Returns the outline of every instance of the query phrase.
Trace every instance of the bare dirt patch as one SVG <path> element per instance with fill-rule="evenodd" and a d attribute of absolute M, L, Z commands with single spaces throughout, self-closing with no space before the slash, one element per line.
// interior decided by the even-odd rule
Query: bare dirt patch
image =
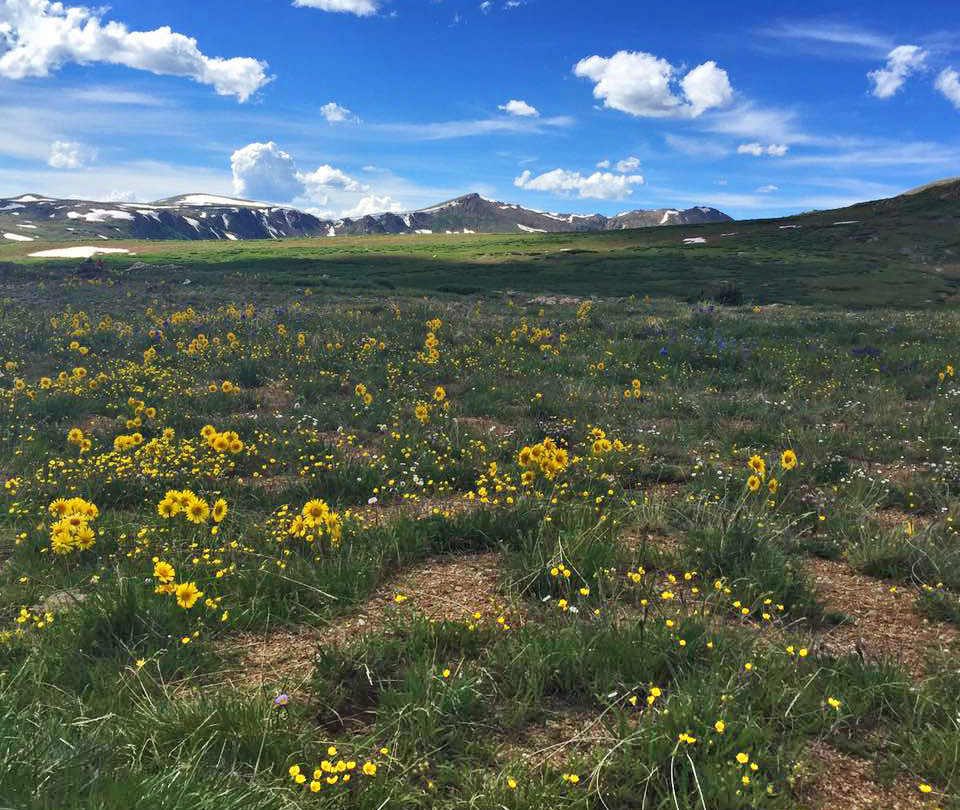
<path fill-rule="evenodd" d="M 807 564 L 826 609 L 848 615 L 852 619 L 828 631 L 822 638 L 826 644 L 843 652 L 860 651 L 873 657 L 891 658 L 899 662 L 916 677 L 922 674 L 925 660 L 930 654 L 946 653 L 960 645 L 960 631 L 949 624 L 931 621 L 921 616 L 915 608 L 916 595 L 907 588 L 855 573 L 845 563 L 812 558 Z"/>
<path fill-rule="evenodd" d="M 375 592 L 371 598 L 348 616 L 333 621 L 323 627 L 303 626 L 278 630 L 265 634 L 246 634 L 235 636 L 223 643 L 222 649 L 239 655 L 238 669 L 223 674 L 223 681 L 242 688 L 261 687 L 266 683 L 283 684 L 288 693 L 309 678 L 313 670 L 314 654 L 318 646 L 343 644 L 369 633 L 381 631 L 402 614 L 426 618 L 432 621 L 497 622 L 511 627 L 523 621 L 523 611 L 509 604 L 500 586 L 498 555 L 493 552 L 475 555 L 433 559 L 402 572 Z"/>
<path fill-rule="evenodd" d="M 882 786 L 876 782 L 870 760 L 843 753 L 825 743 L 817 741 L 808 747 L 798 775 L 803 780 L 802 793 L 811 801 L 813 810 L 918 810 L 925 806 L 921 799 L 916 784 L 904 776 L 898 777 L 891 786 Z"/>

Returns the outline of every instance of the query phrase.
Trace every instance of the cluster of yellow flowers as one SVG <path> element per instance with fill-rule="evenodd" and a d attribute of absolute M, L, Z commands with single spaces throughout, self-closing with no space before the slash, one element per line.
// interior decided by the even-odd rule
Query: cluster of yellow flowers
<path fill-rule="evenodd" d="M 329 537 L 332 545 L 337 546 L 341 540 L 343 523 L 340 514 L 330 510 L 329 506 L 323 499 L 313 499 L 306 503 L 299 514 L 294 517 L 288 528 L 288 534 L 304 539 L 310 544 L 325 534 Z"/>
<path fill-rule="evenodd" d="M 346 787 L 355 776 L 361 774 L 367 777 L 376 777 L 378 770 L 378 766 L 375 762 L 368 760 L 361 764 L 354 760 L 345 760 L 341 758 L 332 760 L 339 755 L 335 746 L 329 746 L 327 750 L 328 759 L 324 759 L 317 768 L 312 771 L 312 780 L 297 763 L 289 767 L 288 772 L 292 780 L 298 785 L 302 785 L 315 793 L 320 791 L 325 784 L 331 786 L 339 784 Z M 384 756 L 389 755 L 389 749 L 381 748 L 379 752 Z"/>
<path fill-rule="evenodd" d="M 746 464 L 752 473 L 747 480 L 747 487 L 752 492 L 756 492 L 761 488 L 762 482 L 766 480 L 767 466 L 765 461 L 760 455 L 753 455 Z M 780 472 L 793 470 L 799 462 L 795 453 L 791 448 L 782 452 L 780 459 Z M 771 477 L 767 483 L 768 492 L 773 495 L 779 490 L 779 483 L 777 477 Z"/>
<path fill-rule="evenodd" d="M 222 522 L 228 511 L 228 505 L 225 499 L 218 499 L 213 505 L 212 509 L 206 500 L 198 496 L 189 489 L 167 491 L 164 497 L 157 505 L 157 511 L 160 516 L 166 519 L 170 519 L 182 514 L 190 522 L 196 524 L 204 523 L 212 516 L 214 522 L 218 524 Z"/>
<path fill-rule="evenodd" d="M 624 389 L 624 399 L 634 398 L 639 399 L 643 397 L 642 382 L 638 379 L 633 379 L 631 383 L 631 389 Z"/>
<path fill-rule="evenodd" d="M 116 452 L 122 452 L 138 446 L 143 443 L 144 438 L 140 431 L 129 435 L 121 434 L 114 438 L 113 447 Z"/>
<path fill-rule="evenodd" d="M 243 442 L 235 431 L 218 432 L 213 426 L 208 424 L 203 427 L 200 432 L 201 437 L 205 439 L 208 445 L 213 449 L 220 453 L 229 453 L 235 455 L 242 453 L 245 447 Z"/>
<path fill-rule="evenodd" d="M 231 381 L 225 379 L 219 386 L 215 383 L 211 382 L 208 386 L 209 393 L 214 393 L 221 392 L 227 394 L 235 392 L 237 389 Z"/>
<path fill-rule="evenodd" d="M 549 436 L 542 442 L 532 446 L 524 446 L 518 456 L 518 464 L 527 470 L 522 477 L 522 482 L 528 485 L 532 482 L 535 475 L 535 470 L 539 469 L 547 479 L 552 480 L 560 473 L 567 469 L 569 462 L 567 450 L 558 446 Z"/>
<path fill-rule="evenodd" d="M 424 343 L 424 350 L 418 356 L 421 361 L 429 365 L 434 365 L 439 362 L 440 356 L 438 347 L 440 342 L 435 335 L 442 325 L 442 320 L 434 318 L 426 323 L 428 330 Z"/>
<path fill-rule="evenodd" d="M 355 393 L 357 397 L 361 399 L 364 405 L 368 407 L 373 403 L 373 397 L 366 387 L 364 383 L 358 383 L 355 387 Z"/>
<path fill-rule="evenodd" d="M 618 439 L 611 442 L 607 437 L 605 431 L 598 427 L 595 427 L 590 430 L 590 436 L 592 440 L 592 451 L 595 456 L 600 456 L 612 452 L 610 451 L 622 452 L 629 447 Z"/>
<path fill-rule="evenodd" d="M 54 553 L 64 555 L 74 550 L 89 550 L 95 543 L 95 531 L 88 525 L 98 517 L 100 511 L 94 504 L 78 497 L 67 499 L 56 499 L 49 506 L 49 514 L 57 520 L 51 527 L 51 548 Z"/>
<path fill-rule="evenodd" d="M 153 576 L 159 581 L 155 588 L 155 593 L 174 595 L 179 606 L 184 609 L 190 610 L 200 598 L 204 596 L 204 592 L 200 591 L 194 582 L 175 583 L 176 571 L 172 565 L 157 558 L 153 558 L 154 568 Z"/>
<path fill-rule="evenodd" d="M 938 379 L 940 382 L 944 382 L 946 377 L 953 377 L 955 373 L 955 370 L 952 364 L 947 364 L 944 370 L 938 373 Z"/>
<path fill-rule="evenodd" d="M 67 438 L 68 442 L 76 446 L 80 449 L 80 452 L 85 452 L 90 450 L 92 446 L 92 442 L 86 438 L 81 428 L 72 428 L 68 433 Z"/>

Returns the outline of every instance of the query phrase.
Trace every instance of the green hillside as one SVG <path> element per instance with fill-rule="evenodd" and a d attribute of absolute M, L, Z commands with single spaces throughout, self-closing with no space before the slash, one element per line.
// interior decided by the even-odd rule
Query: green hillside
<path fill-rule="evenodd" d="M 911 194 L 835 210 L 775 219 L 578 234 L 394 235 L 232 242 L 154 242 L 110 240 L 110 248 L 124 247 L 136 255 L 103 257 L 110 271 L 120 271 L 136 263 L 179 266 L 175 269 L 133 271 L 157 283 L 214 283 L 225 274 L 239 274 L 255 284 L 342 289 L 424 290 L 456 293 L 517 292 L 573 295 L 717 297 L 734 288 L 747 300 L 766 303 L 833 304 L 852 307 L 886 306 L 937 307 L 956 303 L 960 280 L 960 182 L 954 181 Z M 28 254 L 63 244 L 9 242 L 0 245 L 0 259 L 10 280 L 33 281 L 41 276 L 74 271 L 77 261 L 31 259 Z"/>

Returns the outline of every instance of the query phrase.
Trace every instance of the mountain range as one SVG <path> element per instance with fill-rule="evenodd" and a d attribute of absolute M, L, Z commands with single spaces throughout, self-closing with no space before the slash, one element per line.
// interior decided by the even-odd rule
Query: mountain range
<path fill-rule="evenodd" d="M 487 199 L 475 193 L 407 213 L 384 213 L 353 218 L 323 219 L 295 208 L 207 194 L 186 194 L 149 203 L 105 202 L 51 198 L 35 194 L 0 199 L 0 236 L 12 242 L 104 239 L 233 240 L 376 234 L 585 232 L 731 221 L 731 217 L 714 208 L 702 206 L 684 209 L 633 210 L 614 216 L 550 213 Z"/>

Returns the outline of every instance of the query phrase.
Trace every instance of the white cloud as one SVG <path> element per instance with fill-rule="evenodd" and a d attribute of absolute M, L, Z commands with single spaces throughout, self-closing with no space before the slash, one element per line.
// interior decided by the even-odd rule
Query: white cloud
<path fill-rule="evenodd" d="M 375 195 L 371 195 L 366 197 L 361 198 L 355 207 L 342 211 L 341 216 L 347 218 L 354 218 L 386 212 L 391 212 L 395 213 L 403 211 L 404 207 L 399 203 L 394 201 L 388 196 L 379 197 Z"/>
<path fill-rule="evenodd" d="M 755 189 L 755 193 L 771 193 L 779 191 L 779 187 L 772 184 L 768 184 Z"/>
<path fill-rule="evenodd" d="M 603 101 L 604 106 L 640 117 L 663 117 L 696 118 L 707 110 L 724 106 L 733 99 L 733 91 L 726 72 L 711 61 L 699 65 L 678 80 L 679 70 L 665 60 L 644 52 L 620 51 L 610 58 L 592 56 L 577 63 L 574 69 L 575 75 L 594 81 L 594 97 Z"/>
<path fill-rule="evenodd" d="M 745 101 L 729 109 L 715 112 L 703 119 L 704 127 L 710 131 L 738 137 L 790 144 L 811 143 L 816 139 L 796 128 L 796 113 L 790 110 L 757 106 L 754 102 Z"/>
<path fill-rule="evenodd" d="M 280 202 L 287 202 L 303 192 L 303 184 L 299 179 L 295 163 L 292 157 L 271 141 L 267 143 L 252 143 L 234 152 L 231 157 L 234 191 L 239 197 Z"/>
<path fill-rule="evenodd" d="M 233 153 L 231 157 L 234 191 L 238 196 L 275 202 L 289 202 L 299 197 L 324 206 L 329 202 L 328 194 L 332 192 L 365 193 L 369 191 L 369 186 L 358 182 L 341 170 L 329 165 L 322 165 L 311 172 L 303 172 L 298 169 L 292 156 L 278 147 L 274 142 L 262 143 L 253 143 Z"/>
<path fill-rule="evenodd" d="M 506 104 L 498 106 L 498 109 L 506 112 L 511 115 L 522 117 L 539 117 L 539 111 L 533 106 L 522 100 L 509 100 Z"/>
<path fill-rule="evenodd" d="M 578 172 L 557 169 L 534 177 L 528 169 L 514 180 L 514 185 L 522 189 L 554 193 L 563 196 L 575 196 L 582 198 L 620 200 L 632 194 L 632 186 L 645 183 L 641 175 L 620 175 L 609 172 L 595 172 L 587 177 Z"/>
<path fill-rule="evenodd" d="M 606 169 L 610 168 L 611 164 L 610 160 L 605 159 L 600 161 L 596 164 L 596 168 L 601 169 Z"/>
<path fill-rule="evenodd" d="M 312 189 L 337 189 L 350 192 L 363 192 L 368 191 L 369 187 L 356 181 L 340 170 L 328 165 L 322 165 L 314 171 L 309 173 L 297 172 L 296 177 L 308 191 Z"/>
<path fill-rule="evenodd" d="M 634 173 L 640 168 L 641 162 L 639 158 L 633 156 L 620 160 L 616 165 L 616 171 L 622 173 Z"/>
<path fill-rule="evenodd" d="M 960 109 L 960 75 L 954 68 L 946 68 L 939 74 L 935 84 L 936 89 L 940 91 L 954 106 Z"/>
<path fill-rule="evenodd" d="M 130 31 L 122 22 L 102 22 L 103 10 L 77 6 L 68 6 L 48 0 L 0 0 L 0 75 L 7 78 L 44 77 L 68 63 L 88 64 L 101 62 L 120 65 L 161 75 L 184 77 L 212 86 L 219 95 L 234 96 L 242 103 L 271 80 L 266 74 L 267 63 L 243 56 L 227 59 L 206 56 L 198 49 L 196 40 L 173 31 L 166 26 L 150 31 Z"/>
<path fill-rule="evenodd" d="M 380 5 L 380 0 L 294 0 L 293 5 L 297 7 L 313 8 L 325 11 L 350 13 L 360 16 L 370 16 L 376 14 Z"/>
<path fill-rule="evenodd" d="M 900 45 L 889 52 L 885 66 L 867 74 L 868 78 L 873 84 L 872 94 L 879 99 L 886 99 L 892 97 L 902 86 L 909 75 L 923 68 L 928 53 L 916 45 Z"/>
<path fill-rule="evenodd" d="M 664 136 L 667 144 L 671 149 L 695 158 L 722 158 L 730 155 L 730 150 L 727 146 L 712 139 L 684 136 L 669 133 Z"/>
<path fill-rule="evenodd" d="M 61 169 L 79 169 L 96 159 L 97 151 L 81 143 L 75 141 L 57 140 L 51 146 L 48 163 L 51 167 Z"/>
<path fill-rule="evenodd" d="M 874 52 L 886 53 L 892 45 L 888 38 L 877 34 L 871 31 L 842 24 L 819 22 L 800 22 L 798 23 L 783 23 L 763 29 L 761 33 L 781 39 L 802 40 L 823 44 L 827 46 L 848 45 Z M 837 49 L 832 46 L 832 55 L 837 56 Z"/>
<path fill-rule="evenodd" d="M 108 202 L 120 203 L 123 202 L 131 202 L 135 200 L 135 195 L 133 191 L 127 190 L 112 190 L 105 196 L 103 201 Z"/>
<path fill-rule="evenodd" d="M 321 106 L 320 111 L 322 116 L 330 123 L 338 123 L 346 121 L 355 121 L 357 120 L 350 110 L 334 102 L 330 102 Z"/>
<path fill-rule="evenodd" d="M 484 0 L 479 7 L 482 13 L 488 14 L 491 9 L 493 5 L 492 0 Z"/>
<path fill-rule="evenodd" d="M 551 129 L 569 127 L 575 120 L 567 116 L 560 116 L 536 119 L 512 116 L 488 119 L 421 123 L 400 123 L 371 125 L 367 128 L 369 132 L 387 133 L 392 136 L 425 141 L 489 135 L 501 133 L 506 134 L 543 134 Z"/>
<path fill-rule="evenodd" d="M 765 156 L 782 157 L 786 154 L 789 149 L 788 145 L 784 144 L 769 144 L 765 146 L 757 142 L 753 142 L 739 145 L 737 149 L 738 154 L 748 154 L 757 157 Z"/>

